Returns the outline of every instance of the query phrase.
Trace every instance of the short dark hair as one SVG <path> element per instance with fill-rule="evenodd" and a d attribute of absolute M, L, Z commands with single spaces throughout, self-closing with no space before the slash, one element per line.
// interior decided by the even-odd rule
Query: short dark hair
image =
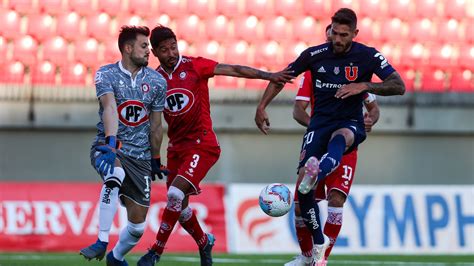
<path fill-rule="evenodd" d="M 160 44 L 162 42 L 168 39 L 172 39 L 177 40 L 175 33 L 169 28 L 160 24 L 159 23 L 151 32 L 150 41 L 152 48 L 157 48 Z"/>
<path fill-rule="evenodd" d="M 352 9 L 346 8 L 340 8 L 331 18 L 332 23 L 336 23 L 340 24 L 347 25 L 351 28 L 349 29 L 355 30 L 357 27 L 357 18 L 356 14 Z"/>
<path fill-rule="evenodd" d="M 132 43 L 137 40 L 136 39 L 138 34 L 141 34 L 146 36 L 147 38 L 150 34 L 150 31 L 148 27 L 144 26 L 135 26 L 125 25 L 121 27 L 120 33 L 118 39 L 118 44 L 120 52 L 123 53 L 124 45 L 128 43 Z"/>

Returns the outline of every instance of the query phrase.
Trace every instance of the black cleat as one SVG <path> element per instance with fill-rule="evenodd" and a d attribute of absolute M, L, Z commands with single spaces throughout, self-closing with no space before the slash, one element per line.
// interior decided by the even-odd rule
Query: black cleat
<path fill-rule="evenodd" d="M 212 249 L 215 243 L 215 238 L 213 234 L 207 232 L 208 242 L 204 248 L 200 249 L 199 250 L 201 262 L 201 266 L 212 266 L 213 263 L 212 258 Z"/>
<path fill-rule="evenodd" d="M 149 249 L 147 253 L 140 258 L 137 263 L 137 266 L 154 266 L 155 264 L 155 263 L 159 262 L 160 258 L 160 254 L 159 256 L 154 250 L 150 249 Z"/>
<path fill-rule="evenodd" d="M 85 256 L 83 257 L 89 260 L 94 259 L 101 261 L 104 257 L 107 249 L 107 246 L 108 242 L 103 242 L 98 239 L 95 243 L 87 247 L 80 250 L 80 255 Z"/>

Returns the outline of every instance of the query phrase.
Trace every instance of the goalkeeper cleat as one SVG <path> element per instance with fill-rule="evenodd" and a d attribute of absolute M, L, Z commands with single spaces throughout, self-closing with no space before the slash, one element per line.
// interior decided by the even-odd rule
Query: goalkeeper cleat
<path fill-rule="evenodd" d="M 213 234 L 209 233 L 207 233 L 208 242 L 207 243 L 201 250 L 201 248 L 199 249 L 201 264 L 201 266 L 211 266 L 213 262 L 212 258 L 212 254 L 211 254 L 213 246 L 214 246 L 215 242 L 215 238 Z"/>
<path fill-rule="evenodd" d="M 104 257 L 107 249 L 107 246 L 108 242 L 104 242 L 97 239 L 97 241 L 93 244 L 87 247 L 80 250 L 80 255 L 85 256 L 83 257 L 89 260 L 94 259 L 101 261 Z"/>
<path fill-rule="evenodd" d="M 159 262 L 160 258 L 160 254 L 159 256 L 154 250 L 150 248 L 146 254 L 141 257 L 137 263 L 137 266 L 154 266 L 155 264 L 155 263 Z"/>
<path fill-rule="evenodd" d="M 308 194 L 311 189 L 313 189 L 314 185 L 317 183 L 317 179 L 319 172 L 319 162 L 317 158 L 313 156 L 306 161 L 304 168 L 304 174 L 303 179 L 300 184 L 298 188 L 298 191 L 303 194 Z"/>
<path fill-rule="evenodd" d="M 294 259 L 293 260 L 288 262 L 283 265 L 285 266 L 310 266 L 312 261 L 312 257 L 307 257 L 301 254 L 297 255 L 299 256 L 294 257 Z"/>
<path fill-rule="evenodd" d="M 329 246 L 330 242 L 330 240 L 327 236 L 323 234 L 324 240 L 323 244 L 314 244 L 313 251 L 313 253 L 312 266 L 326 266 L 327 262 L 325 259 L 325 254 L 326 250 Z"/>
<path fill-rule="evenodd" d="M 107 254 L 106 259 L 106 265 L 109 266 L 128 266 L 128 264 L 126 260 L 121 261 L 116 259 L 113 255 L 113 251 L 111 251 Z"/>

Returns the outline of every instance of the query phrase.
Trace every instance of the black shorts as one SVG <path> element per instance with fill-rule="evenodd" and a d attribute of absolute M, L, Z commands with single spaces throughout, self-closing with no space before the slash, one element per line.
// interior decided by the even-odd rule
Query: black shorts
<path fill-rule="evenodd" d="M 323 127 L 314 129 L 308 128 L 303 138 L 303 142 L 301 148 L 299 164 L 298 169 L 302 167 L 306 162 L 309 157 L 314 156 L 318 158 L 318 161 L 327 151 L 327 147 L 333 133 L 337 130 L 343 128 L 347 128 L 351 130 L 354 134 L 354 143 L 346 150 L 344 154 L 348 154 L 355 149 L 366 139 L 366 134 L 364 125 L 354 121 L 342 121 Z"/>
<path fill-rule="evenodd" d="M 137 204 L 146 207 L 150 207 L 151 185 L 151 164 L 149 160 L 138 160 L 122 154 L 118 151 L 117 158 L 121 163 L 125 173 L 125 177 L 120 188 L 119 193 L 120 198 L 126 197 L 133 201 Z M 95 150 L 93 146 L 90 153 L 91 163 L 95 170 L 95 159 L 100 153 Z"/>

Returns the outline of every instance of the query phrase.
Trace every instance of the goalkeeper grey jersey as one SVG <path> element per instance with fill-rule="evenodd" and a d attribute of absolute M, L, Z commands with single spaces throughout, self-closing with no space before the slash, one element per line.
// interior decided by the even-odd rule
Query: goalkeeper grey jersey
<path fill-rule="evenodd" d="M 96 72 L 95 78 L 96 94 L 98 98 L 108 93 L 112 93 L 116 99 L 119 122 L 118 128 L 117 139 L 122 142 L 122 147 L 119 152 L 136 159 L 140 159 L 147 160 L 151 159 L 150 128 L 149 116 L 152 111 L 163 111 L 166 94 L 166 80 L 156 71 L 148 67 L 144 67 L 138 72 L 133 80 L 131 73 L 122 66 L 121 61 L 116 63 L 103 66 Z M 104 141 L 105 137 L 103 119 L 102 121 L 103 107 L 99 101 L 99 114 L 100 120 L 97 124 L 98 134 L 94 141 L 93 145 Z"/>

